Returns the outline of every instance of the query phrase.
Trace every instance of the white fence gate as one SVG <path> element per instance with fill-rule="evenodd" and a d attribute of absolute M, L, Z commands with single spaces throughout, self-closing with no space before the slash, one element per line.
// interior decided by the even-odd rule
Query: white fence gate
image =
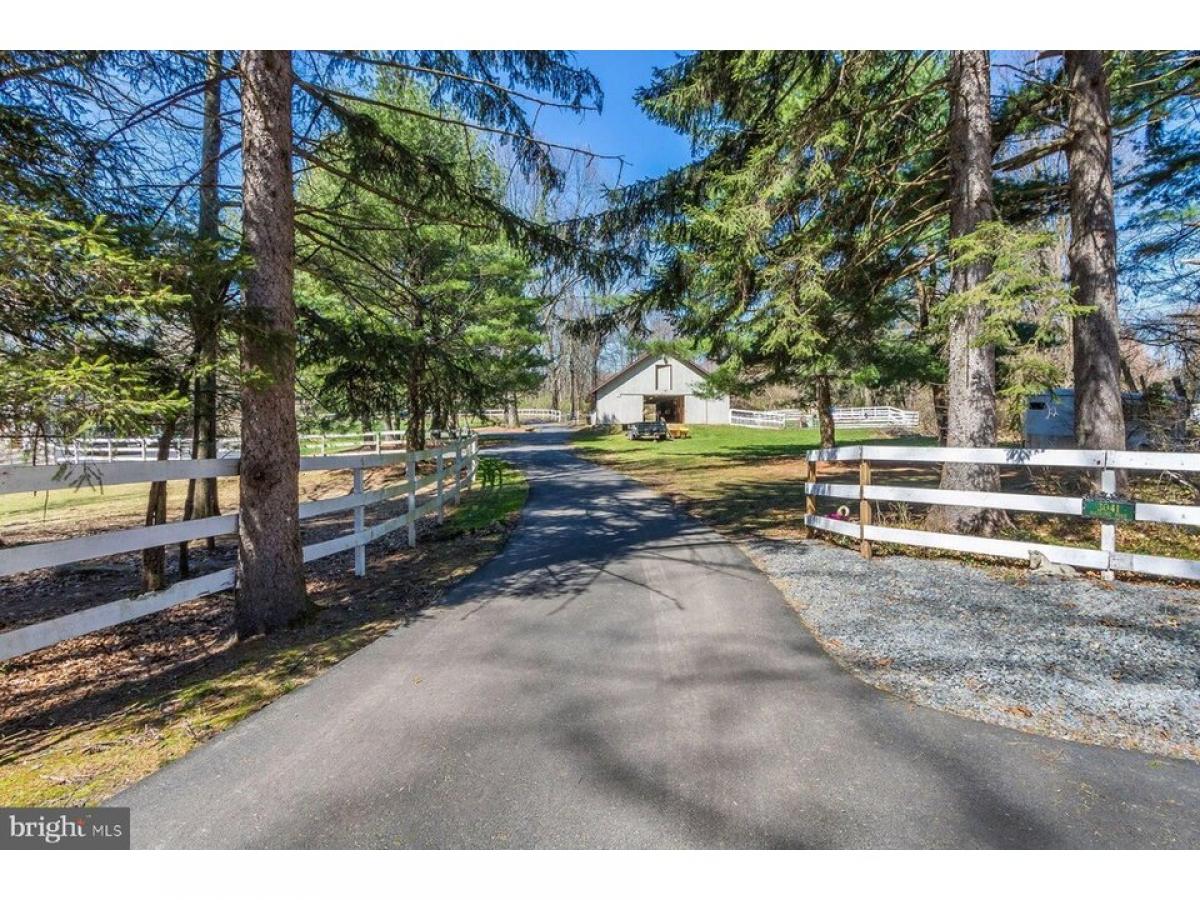
<path fill-rule="evenodd" d="M 458 501 L 461 490 L 473 483 L 477 466 L 478 438 L 473 436 L 451 444 L 418 452 L 340 455 L 300 458 L 301 471 L 351 470 L 353 488 L 346 495 L 299 503 L 300 520 L 352 509 L 354 516 L 352 532 L 303 547 L 304 563 L 353 549 L 355 575 L 366 574 L 366 545 L 399 528 L 406 527 L 409 546 L 416 545 L 416 520 L 429 513 L 443 520 L 445 503 Z M 220 516 L 159 525 L 128 528 L 77 538 L 0 548 L 0 577 L 209 537 L 237 534 L 237 512 Z M 235 568 L 230 568 L 180 581 L 163 590 L 109 602 L 54 619 L 0 632 L 0 660 L 28 653 L 65 640 L 128 621 L 235 586 Z M 238 458 L 210 460 L 110 462 L 0 468 L 0 495 L 22 492 L 92 488 L 102 486 L 238 476 Z M 363 472 L 370 469 L 404 464 L 405 481 L 370 491 L 363 491 Z M 365 526 L 365 508 L 407 494 L 407 512 L 369 527 Z M 418 462 L 434 461 L 434 471 L 417 477 Z M 433 497 L 418 505 L 417 492 L 434 485 Z"/>
<path fill-rule="evenodd" d="M 1117 548 L 1117 527 L 1112 521 L 1101 524 L 1099 548 L 1085 548 L 874 525 L 871 501 L 977 507 L 1076 516 L 1082 516 L 1084 498 L 1030 493 L 961 491 L 873 484 L 871 462 L 922 464 L 966 463 L 1101 471 L 1101 489 L 1110 495 L 1116 488 L 1116 470 L 1200 472 L 1200 454 L 1118 451 L 860 446 L 852 446 L 808 452 L 805 526 L 858 539 L 863 556 L 871 556 L 871 542 L 885 542 L 991 556 L 1028 560 L 1032 551 L 1043 554 L 1049 561 L 1111 573 L 1115 570 L 1184 579 L 1200 579 L 1200 560 L 1121 552 Z M 1134 521 L 1200 526 L 1200 507 L 1136 502 Z M 858 463 L 858 483 L 819 483 L 816 466 L 821 461 Z M 858 521 L 816 513 L 818 497 L 859 501 Z"/>

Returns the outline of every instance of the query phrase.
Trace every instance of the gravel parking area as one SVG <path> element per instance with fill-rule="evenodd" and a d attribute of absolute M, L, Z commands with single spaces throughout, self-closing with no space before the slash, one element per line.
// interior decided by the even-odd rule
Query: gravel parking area
<path fill-rule="evenodd" d="M 1033 576 L 1013 568 L 984 569 L 950 561 L 888 556 L 866 562 L 855 552 L 818 541 L 749 541 L 742 546 L 780 588 L 827 650 L 865 681 L 922 704 L 1018 729 L 1094 743 L 1200 760 L 1200 592 L 1157 586 L 1104 583 L 1089 577 L 1070 578 Z"/>

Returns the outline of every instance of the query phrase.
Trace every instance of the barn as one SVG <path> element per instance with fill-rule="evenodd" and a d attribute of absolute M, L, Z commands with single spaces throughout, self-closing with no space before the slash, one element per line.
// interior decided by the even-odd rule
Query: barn
<path fill-rule="evenodd" d="M 695 363 L 669 355 L 647 354 L 636 360 L 624 369 L 603 381 L 592 394 L 592 424 L 625 424 L 662 419 L 669 423 L 704 424 L 727 424 L 729 420 L 729 399 L 727 394 L 712 398 L 697 395 L 697 391 L 704 385 L 706 372 Z"/>

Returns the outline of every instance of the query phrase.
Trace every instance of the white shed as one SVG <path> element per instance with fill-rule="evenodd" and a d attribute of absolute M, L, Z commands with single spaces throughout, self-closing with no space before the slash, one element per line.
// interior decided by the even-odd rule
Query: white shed
<path fill-rule="evenodd" d="M 727 395 L 710 398 L 698 396 L 696 390 L 705 382 L 706 372 L 694 363 L 671 356 L 647 354 L 636 360 L 624 369 L 602 382 L 593 393 L 593 410 L 591 418 L 593 424 L 628 424 L 661 418 L 670 423 L 703 424 L 729 424 L 729 399 Z"/>

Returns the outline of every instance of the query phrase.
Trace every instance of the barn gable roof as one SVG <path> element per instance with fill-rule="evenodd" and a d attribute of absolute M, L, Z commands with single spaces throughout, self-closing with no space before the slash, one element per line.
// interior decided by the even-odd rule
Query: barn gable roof
<path fill-rule="evenodd" d="M 709 373 L 692 361 L 669 354 L 657 353 L 646 353 L 618 372 L 603 380 L 589 395 L 594 398 L 605 391 L 610 385 L 614 385 L 622 381 L 629 375 L 640 368 L 650 360 L 661 358 L 674 360 L 684 365 L 702 377 L 707 377 Z"/>

